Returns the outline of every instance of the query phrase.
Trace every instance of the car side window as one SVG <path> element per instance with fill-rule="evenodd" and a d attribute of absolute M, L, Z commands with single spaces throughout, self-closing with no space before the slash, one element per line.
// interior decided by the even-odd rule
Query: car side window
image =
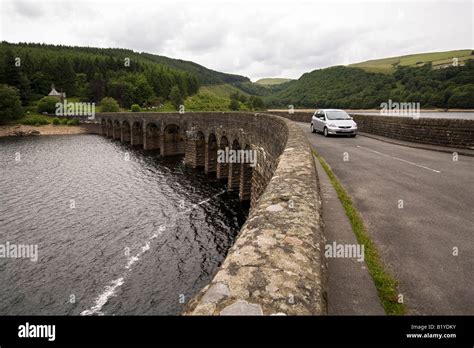
<path fill-rule="evenodd" d="M 325 114 L 322 110 L 319 115 L 319 117 L 323 122 L 325 119 Z"/>

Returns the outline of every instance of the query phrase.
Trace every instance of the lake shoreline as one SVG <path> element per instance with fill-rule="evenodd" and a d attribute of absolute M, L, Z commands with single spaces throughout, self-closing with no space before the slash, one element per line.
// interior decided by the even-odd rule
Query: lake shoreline
<path fill-rule="evenodd" d="M 82 124 L 77 126 L 63 125 L 51 125 L 53 124 L 37 126 L 25 125 L 14 124 L 12 125 L 4 125 L 0 126 L 0 137 L 10 137 L 33 136 L 56 135 L 65 135 L 88 134 L 98 134 L 99 129 L 98 128 L 99 125 L 93 124 Z"/>

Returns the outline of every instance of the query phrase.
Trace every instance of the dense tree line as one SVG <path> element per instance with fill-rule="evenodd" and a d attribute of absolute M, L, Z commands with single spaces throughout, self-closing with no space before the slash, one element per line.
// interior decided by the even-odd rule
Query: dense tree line
<path fill-rule="evenodd" d="M 452 67 L 433 70 L 430 64 L 420 67 L 398 67 L 392 75 L 376 73 L 370 73 L 358 68 L 352 68 L 340 66 L 323 69 L 304 74 L 300 79 L 286 83 L 283 90 L 276 91 L 263 99 L 268 107 L 286 107 L 291 104 L 297 107 L 320 108 L 345 108 L 356 109 L 379 108 L 380 104 L 389 100 L 400 102 L 419 102 L 422 108 L 474 108 L 474 61 L 469 59 L 464 66 Z"/>
<path fill-rule="evenodd" d="M 132 51 L 125 50 L 90 48 L 74 48 L 70 47 L 35 44 L 10 44 L 3 41 L 0 45 L 0 83 L 9 85 L 18 89 L 24 105 L 31 101 L 35 101 L 49 93 L 52 82 L 57 90 L 66 92 L 68 97 L 79 97 L 83 100 L 98 102 L 107 95 L 116 99 L 122 107 L 128 108 L 133 104 L 145 105 L 162 102 L 169 99 L 173 86 L 177 87 L 182 98 L 197 93 L 200 84 L 196 75 L 191 73 L 170 68 L 164 65 L 141 58 Z"/>
<path fill-rule="evenodd" d="M 140 53 L 141 57 L 147 58 L 151 61 L 166 65 L 175 69 L 189 72 L 194 74 L 198 77 L 201 84 L 204 85 L 211 85 L 231 83 L 245 83 L 252 84 L 248 78 L 243 76 L 232 74 L 224 73 L 212 70 L 193 62 L 170 58 L 162 56 L 145 53 Z"/>
<path fill-rule="evenodd" d="M 252 95 L 248 96 L 238 92 L 230 93 L 230 98 L 229 109 L 234 111 L 245 110 L 262 110 L 266 107 L 261 97 Z"/>

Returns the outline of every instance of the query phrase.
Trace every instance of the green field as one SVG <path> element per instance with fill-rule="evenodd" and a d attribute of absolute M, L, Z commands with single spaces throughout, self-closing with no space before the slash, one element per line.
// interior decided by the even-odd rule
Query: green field
<path fill-rule="evenodd" d="M 255 83 L 257 84 L 269 86 L 270 85 L 276 85 L 288 82 L 292 80 L 293 79 L 283 78 L 264 78 L 257 80 Z"/>
<path fill-rule="evenodd" d="M 349 67 L 357 67 L 369 72 L 376 72 L 388 74 L 392 73 L 395 69 L 396 66 L 413 66 L 413 67 L 431 62 L 432 66 L 444 64 L 448 64 L 456 57 L 462 62 L 468 59 L 474 59 L 473 50 L 457 50 L 453 51 L 439 52 L 416 54 L 403 56 L 372 60 L 360 63 L 350 64 Z"/>
<path fill-rule="evenodd" d="M 227 97 L 221 97 L 213 93 L 206 91 L 202 91 L 200 90 L 198 94 L 186 98 L 184 105 L 185 105 L 186 110 L 191 111 L 228 111 L 229 109 L 230 99 Z"/>

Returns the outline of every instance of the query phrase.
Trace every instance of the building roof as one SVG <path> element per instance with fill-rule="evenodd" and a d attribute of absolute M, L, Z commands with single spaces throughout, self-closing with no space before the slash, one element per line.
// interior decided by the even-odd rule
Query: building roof
<path fill-rule="evenodd" d="M 49 96 L 60 96 L 63 94 L 58 92 L 56 92 L 58 91 L 54 88 L 53 88 L 48 95 Z"/>
<path fill-rule="evenodd" d="M 65 98 L 66 96 L 67 95 L 63 92 L 59 92 L 55 89 L 54 82 L 51 86 L 51 90 L 48 95 L 49 96 L 53 96 Z"/>

